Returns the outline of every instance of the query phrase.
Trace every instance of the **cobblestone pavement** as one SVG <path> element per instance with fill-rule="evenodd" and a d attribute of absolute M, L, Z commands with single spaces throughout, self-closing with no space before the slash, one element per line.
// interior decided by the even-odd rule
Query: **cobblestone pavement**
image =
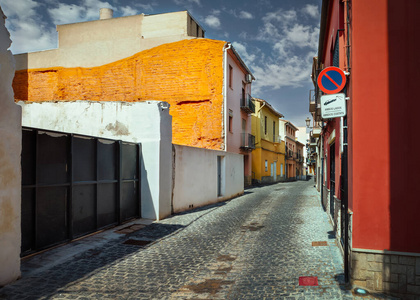
<path fill-rule="evenodd" d="M 311 181 L 305 182 L 299 181 L 249 189 L 244 195 L 230 201 L 179 214 L 158 222 L 80 254 L 65 262 L 38 272 L 32 272 L 15 283 L 0 289 L 0 299 L 233 299 L 358 299 L 344 288 L 342 258 L 331 232 L 332 228 L 320 204 L 319 197 Z M 299 276 L 317 276 L 320 286 L 299 286 Z M 313 241 L 326 242 L 327 246 L 312 246 Z"/>

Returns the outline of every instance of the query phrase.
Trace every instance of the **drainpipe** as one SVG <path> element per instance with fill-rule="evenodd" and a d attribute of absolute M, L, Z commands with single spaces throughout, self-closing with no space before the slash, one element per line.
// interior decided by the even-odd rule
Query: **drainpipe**
<path fill-rule="evenodd" d="M 222 123 L 224 131 L 224 151 L 227 151 L 227 130 L 226 126 L 227 114 L 227 90 L 228 71 L 227 52 L 230 48 L 231 50 L 231 43 L 227 43 L 224 48 L 224 60 L 223 64 L 224 72 L 224 78 L 223 99 L 223 108 L 224 112 L 223 114 L 224 118 Z"/>

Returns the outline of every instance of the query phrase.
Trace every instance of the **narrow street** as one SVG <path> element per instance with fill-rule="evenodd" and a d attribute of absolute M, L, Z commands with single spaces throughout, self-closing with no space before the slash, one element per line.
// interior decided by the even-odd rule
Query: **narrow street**
<path fill-rule="evenodd" d="M 121 234 L 118 238 L 103 245 L 82 253 L 63 263 L 28 274 L 23 273 L 22 279 L 0 290 L 0 299 L 353 299 L 351 292 L 344 290 L 341 255 L 333 237 L 329 233 L 332 229 L 326 213 L 322 210 L 313 180 L 287 183 L 280 183 L 264 187 L 258 187 L 246 190 L 245 195 L 226 202 L 197 209 L 155 223 L 127 235 Z M 300 276 L 317 276 L 320 286 L 299 286 Z M 152 241 L 146 245 L 123 244 L 127 240 Z M 326 242 L 327 246 L 313 246 L 311 242 Z M 29 261 L 23 262 L 23 268 L 28 267 Z"/>

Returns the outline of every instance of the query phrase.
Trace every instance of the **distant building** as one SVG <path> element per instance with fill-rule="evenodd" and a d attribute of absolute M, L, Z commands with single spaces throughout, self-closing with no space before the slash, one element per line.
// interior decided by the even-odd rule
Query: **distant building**
<path fill-rule="evenodd" d="M 16 100 L 33 101 L 86 100 L 99 101 L 123 101 L 132 102 L 150 100 L 167 101 L 170 105 L 170 113 L 173 117 L 173 143 L 183 145 L 226 151 L 244 155 L 244 181 L 246 186 L 251 183 L 252 150 L 254 146 L 254 139 L 251 133 L 251 113 L 255 110 L 251 98 L 251 83 L 255 78 L 229 42 L 205 39 L 203 30 L 187 11 L 174 13 L 148 16 L 144 15 L 116 18 L 110 18 L 87 22 L 56 26 L 59 33 L 59 49 L 16 55 L 18 69 L 13 84 Z"/>
<path fill-rule="evenodd" d="M 252 164 L 253 182 L 258 183 L 265 183 L 285 180 L 285 143 L 281 139 L 279 132 L 279 118 L 283 118 L 283 115 L 275 110 L 267 101 L 257 98 L 253 98 L 255 105 L 255 113 L 252 114 L 252 133 L 255 137 L 255 148 L 252 152 Z"/>
<path fill-rule="evenodd" d="M 300 161 L 303 150 L 302 149 L 302 145 L 297 145 L 296 137 L 296 133 L 299 129 L 289 121 L 280 119 L 279 122 L 280 122 L 279 127 L 280 134 L 285 143 L 286 163 L 286 176 L 287 180 L 296 180 L 302 172 L 302 162 Z"/>
<path fill-rule="evenodd" d="M 309 142 L 309 133 L 306 132 L 306 127 L 298 127 L 299 130 L 297 132 L 297 137 L 296 137 L 299 142 L 300 143 L 304 145 L 302 151 L 303 162 L 302 167 L 302 180 L 306 180 L 306 175 L 314 175 L 310 171 L 308 167 L 307 161 L 308 153 L 307 149 L 307 145 Z"/>

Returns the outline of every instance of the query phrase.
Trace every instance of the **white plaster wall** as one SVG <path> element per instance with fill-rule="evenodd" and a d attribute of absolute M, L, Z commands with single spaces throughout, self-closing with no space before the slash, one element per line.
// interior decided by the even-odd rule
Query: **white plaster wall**
<path fill-rule="evenodd" d="M 0 287 L 15 280 L 20 276 L 20 271 L 21 221 L 21 172 L 20 165 L 21 143 L 21 108 L 14 103 L 14 96 L 12 87 L 12 83 L 15 67 L 13 55 L 8 49 L 11 44 L 10 36 L 5 26 L 5 17 L 0 6 Z"/>
<path fill-rule="evenodd" d="M 190 209 L 192 204 L 194 208 L 226 200 L 244 193 L 244 184 L 243 155 L 221 151 L 190 147 L 178 145 L 174 145 L 174 165 L 173 206 L 174 212 L 180 212 Z M 224 188 L 224 195 L 218 198 L 217 177 L 217 156 L 224 156 L 224 181 L 222 185 Z"/>
<path fill-rule="evenodd" d="M 17 70 L 56 67 L 91 67 L 104 65 L 133 55 L 144 50 L 164 44 L 196 37 L 187 35 L 187 24 L 190 18 L 187 11 L 147 16 L 142 14 L 138 15 L 61 25 L 57 26 L 58 36 L 58 49 L 20 54 L 15 55 Z"/>
<path fill-rule="evenodd" d="M 142 207 L 142 218 L 161 219 L 171 214 L 172 157 L 172 135 L 171 130 L 172 118 L 169 114 L 169 103 L 157 101 L 134 102 L 108 102 L 74 101 L 60 102 L 44 102 L 40 103 L 22 102 L 17 103 L 22 107 L 22 125 L 24 126 L 107 138 L 142 144 L 142 168 L 141 172 L 142 180 L 141 187 Z"/>
<path fill-rule="evenodd" d="M 281 140 L 286 141 L 286 131 L 285 127 L 286 121 L 281 119 L 279 119 L 279 134 L 281 138 Z"/>
<path fill-rule="evenodd" d="M 307 141 L 309 138 L 309 133 L 305 132 L 307 131 L 307 128 L 305 127 L 298 127 L 299 130 L 296 133 L 299 142 L 300 142 L 305 145 L 303 148 L 304 163 L 303 164 L 304 171 L 303 175 L 306 175 L 306 169 L 307 165 L 306 161 L 307 155 L 307 149 L 306 147 Z"/>

